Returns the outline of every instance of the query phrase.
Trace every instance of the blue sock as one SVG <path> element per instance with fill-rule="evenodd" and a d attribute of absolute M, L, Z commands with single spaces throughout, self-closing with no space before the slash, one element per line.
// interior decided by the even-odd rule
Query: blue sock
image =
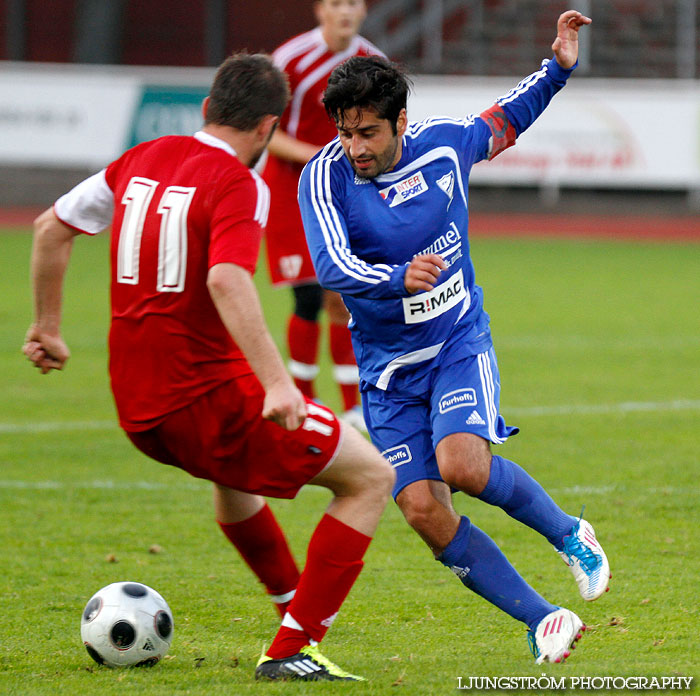
<path fill-rule="evenodd" d="M 557 548 L 561 550 L 563 537 L 569 533 L 577 519 L 563 512 L 537 481 L 515 463 L 496 455 L 492 457 L 490 476 L 487 485 L 478 498 L 492 505 L 500 507 L 510 516 L 537 531 L 544 536 Z"/>
<path fill-rule="evenodd" d="M 456 574 L 464 585 L 514 618 L 527 624 L 529 628 L 534 629 L 544 616 L 558 608 L 548 602 L 525 582 L 494 542 L 483 532 L 471 523 L 467 517 L 462 516 L 455 536 L 437 559 Z"/>

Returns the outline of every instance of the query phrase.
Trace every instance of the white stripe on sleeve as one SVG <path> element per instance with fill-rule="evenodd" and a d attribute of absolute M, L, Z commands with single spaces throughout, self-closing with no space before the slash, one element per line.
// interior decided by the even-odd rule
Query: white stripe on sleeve
<path fill-rule="evenodd" d="M 505 95 L 497 99 L 496 103 L 500 105 L 508 104 L 522 94 L 526 92 L 541 79 L 545 77 L 547 73 L 546 68 L 543 67 L 542 69 L 530 75 L 522 80 L 516 87 L 512 89 Z"/>
<path fill-rule="evenodd" d="M 254 220 L 258 222 L 262 228 L 266 226 L 269 212 L 270 202 L 270 192 L 268 186 L 260 176 L 253 170 L 249 170 L 255 181 L 257 190 L 257 201 L 254 216 Z"/>
<path fill-rule="evenodd" d="M 346 237 L 336 209 L 332 201 L 330 181 L 330 171 L 332 162 L 344 156 L 342 148 L 338 143 L 336 152 L 331 151 L 328 156 L 317 159 L 311 165 L 311 200 L 329 255 L 336 266 L 345 274 L 357 280 L 371 284 L 375 284 L 390 280 L 390 275 L 381 271 L 362 261 L 352 253 L 348 247 Z"/>

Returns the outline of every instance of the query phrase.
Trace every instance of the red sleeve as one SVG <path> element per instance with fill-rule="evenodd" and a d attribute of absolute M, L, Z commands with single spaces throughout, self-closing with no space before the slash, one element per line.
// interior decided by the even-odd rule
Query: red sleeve
<path fill-rule="evenodd" d="M 105 170 L 105 178 L 106 182 L 110 189 L 114 191 L 116 187 L 116 171 L 123 158 L 123 156 L 108 165 Z"/>
<path fill-rule="evenodd" d="M 491 108 L 481 113 L 480 116 L 487 124 L 491 131 L 491 135 L 487 157 L 490 160 L 509 147 L 515 144 L 516 138 L 516 132 L 514 127 L 510 122 L 502 107 L 495 103 Z"/>
<path fill-rule="evenodd" d="M 259 184 L 247 171 L 231 179 L 222 185 L 213 207 L 210 228 L 209 267 L 222 263 L 234 263 L 254 273 L 257 261 L 262 234 L 260 208 L 268 201 L 260 201 L 261 193 Z"/>

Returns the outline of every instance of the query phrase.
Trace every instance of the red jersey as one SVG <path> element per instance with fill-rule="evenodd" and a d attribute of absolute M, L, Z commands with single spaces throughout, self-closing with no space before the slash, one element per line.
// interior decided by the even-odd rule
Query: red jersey
<path fill-rule="evenodd" d="M 345 51 L 333 53 L 323 39 L 321 29 L 317 27 L 286 42 L 273 52 L 274 64 L 286 73 L 290 82 L 291 100 L 281 118 L 280 127 L 291 137 L 322 147 L 338 135 L 336 126 L 326 113 L 321 99 L 332 70 L 352 56 L 384 55 L 377 47 L 361 36 L 356 36 Z M 272 204 L 267 230 L 267 246 L 271 277 L 274 284 L 307 282 L 316 278 L 306 246 L 306 242 L 296 200 L 298 181 L 303 165 L 280 159 L 270 154 L 264 170 L 264 178 L 272 190 Z"/>
<path fill-rule="evenodd" d="M 193 137 L 167 136 L 132 148 L 97 175 L 85 181 L 55 203 L 55 212 L 61 221 L 92 235 L 111 223 L 111 290 L 112 320 L 109 339 L 111 383 L 122 427 L 128 431 L 147 430 L 160 422 L 169 414 L 193 402 L 198 396 L 232 379 L 252 371 L 222 322 L 206 287 L 209 267 L 226 261 L 254 271 L 269 204 L 269 193 L 263 181 L 237 159 L 230 145 L 202 131 Z"/>
<path fill-rule="evenodd" d="M 275 50 L 272 57 L 275 65 L 286 73 L 290 82 L 291 99 L 281 119 L 280 126 L 285 132 L 294 138 L 320 146 L 325 145 L 337 135 L 336 127 L 325 111 L 322 98 L 330 73 L 339 65 L 352 56 L 384 55 L 377 47 L 361 36 L 354 37 L 346 51 L 335 53 L 330 50 L 323 39 L 321 28 L 315 29 L 290 39 Z"/>

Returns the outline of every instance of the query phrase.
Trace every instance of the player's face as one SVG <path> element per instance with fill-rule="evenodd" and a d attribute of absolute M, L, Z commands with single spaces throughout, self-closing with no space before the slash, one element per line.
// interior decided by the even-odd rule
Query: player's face
<path fill-rule="evenodd" d="M 341 144 L 355 172 L 361 177 L 372 178 L 392 169 L 400 159 L 402 150 L 402 138 L 406 128 L 406 111 L 402 110 L 397 121 L 397 131 L 395 135 L 388 119 L 380 118 L 375 110 L 371 108 L 360 110 L 353 108 L 344 113 L 341 121 L 336 122 Z"/>
<path fill-rule="evenodd" d="M 316 14 L 326 40 L 329 44 L 335 44 L 336 42 L 347 43 L 359 32 L 360 27 L 366 16 L 366 9 L 364 0 L 318 0 L 316 7 Z"/>

